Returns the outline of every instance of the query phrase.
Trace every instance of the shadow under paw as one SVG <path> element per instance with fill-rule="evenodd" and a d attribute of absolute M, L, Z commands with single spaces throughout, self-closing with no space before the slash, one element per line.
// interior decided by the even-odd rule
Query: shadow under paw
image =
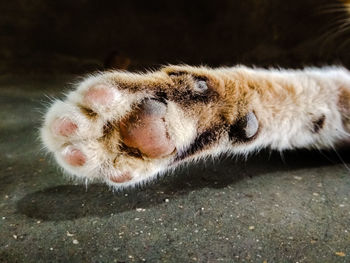
<path fill-rule="evenodd" d="M 254 177 L 268 173 L 275 173 L 279 171 L 286 171 L 325 166 L 340 163 L 338 156 L 333 153 L 320 154 L 316 152 L 298 151 L 298 152 L 285 153 L 283 161 L 278 153 L 266 153 L 260 154 L 252 158 L 247 162 L 238 160 L 234 161 L 228 159 L 214 163 L 201 163 L 178 170 L 175 175 L 169 175 L 146 186 L 117 192 L 111 191 L 107 186 L 96 184 L 89 185 L 87 189 L 82 185 L 64 185 L 49 188 L 29 194 L 18 201 L 17 206 L 18 212 L 32 218 L 53 221 L 70 220 L 90 216 L 102 217 L 140 208 L 146 208 L 162 204 L 166 198 L 175 199 L 180 196 L 185 195 L 194 190 L 205 188 L 222 188 L 236 183 L 241 180 Z M 347 157 L 348 155 L 346 151 L 342 156 Z"/>
<path fill-rule="evenodd" d="M 105 185 L 95 184 L 89 185 L 86 189 L 84 185 L 62 185 L 44 189 L 27 195 L 17 202 L 17 211 L 29 217 L 44 220 L 54 221 L 69 220 L 90 216 L 96 216 L 101 217 L 119 213 L 138 208 L 146 208 L 158 205 L 165 202 L 163 201 L 168 198 L 173 199 L 197 189 L 208 187 L 213 188 L 221 188 L 233 183 L 238 180 L 244 178 L 246 174 L 244 166 L 235 164 L 232 160 L 219 161 L 219 164 L 204 164 L 178 169 L 176 174 L 167 174 L 159 180 L 155 180 L 147 185 L 121 191 L 114 192 Z M 216 167 L 225 162 L 226 170 Z M 228 163 L 232 163 L 232 167 L 228 169 Z"/>
<path fill-rule="evenodd" d="M 26 196 L 17 203 L 17 208 L 19 212 L 28 216 L 29 217 L 44 220 L 51 220 L 55 221 L 68 220 L 89 216 L 105 216 L 114 213 L 119 213 L 139 207 L 147 207 L 162 201 L 155 198 L 150 198 L 145 192 L 141 192 L 130 195 L 125 192 L 114 193 L 104 185 L 92 184 L 87 189 L 82 185 L 65 185 L 44 189 L 44 190 L 32 193 Z"/>

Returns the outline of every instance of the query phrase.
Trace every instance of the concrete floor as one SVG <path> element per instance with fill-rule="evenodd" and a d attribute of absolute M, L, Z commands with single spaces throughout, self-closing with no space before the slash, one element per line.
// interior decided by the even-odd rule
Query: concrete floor
<path fill-rule="evenodd" d="M 37 133 L 41 120 L 41 113 L 49 99 L 45 95 L 54 96 L 61 93 L 65 84 L 73 80 L 73 76 L 15 76 L 1 76 L 0 84 L 0 262 L 221 262 L 350 262 L 350 172 L 333 152 L 324 153 L 303 151 L 287 153 L 281 158 L 280 154 L 265 152 L 247 160 L 229 158 L 212 163 L 203 163 L 178 170 L 175 174 L 165 176 L 147 187 L 113 194 L 105 185 L 76 185 L 65 178 L 50 157 L 41 151 Z M 343 151 L 341 153 L 346 162 L 350 160 L 349 152 Z"/>

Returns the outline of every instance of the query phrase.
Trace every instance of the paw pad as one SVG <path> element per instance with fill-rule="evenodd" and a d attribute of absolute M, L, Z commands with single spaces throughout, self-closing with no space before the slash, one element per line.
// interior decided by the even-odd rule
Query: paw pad
<path fill-rule="evenodd" d="M 170 155 L 175 150 L 175 146 L 173 142 L 169 137 L 167 133 L 167 128 L 164 121 L 164 118 L 166 110 L 166 106 L 159 102 L 150 99 L 140 106 L 140 109 L 134 112 L 133 115 L 129 116 L 121 121 L 119 126 L 121 135 L 124 143 L 128 146 L 139 150 L 149 158 L 161 158 Z"/>
<path fill-rule="evenodd" d="M 111 89 L 105 85 L 98 85 L 89 89 L 86 93 L 84 97 L 85 102 L 90 105 L 108 105 L 112 103 L 115 95 L 112 89 Z"/>
<path fill-rule="evenodd" d="M 132 178 L 130 174 L 129 173 L 125 173 L 119 176 L 116 176 L 110 177 L 110 180 L 113 182 L 118 183 L 122 183 L 130 181 Z"/>
<path fill-rule="evenodd" d="M 76 131 L 78 127 L 75 123 L 70 120 L 65 118 L 63 119 L 60 118 L 53 121 L 51 128 L 52 128 L 52 132 L 56 135 L 60 136 L 64 136 L 66 137 L 71 135 Z"/>
<path fill-rule="evenodd" d="M 73 166 L 82 166 L 85 164 L 86 160 L 86 156 L 79 150 L 74 148 L 68 147 L 64 153 L 63 156 L 64 160 L 69 164 Z"/>

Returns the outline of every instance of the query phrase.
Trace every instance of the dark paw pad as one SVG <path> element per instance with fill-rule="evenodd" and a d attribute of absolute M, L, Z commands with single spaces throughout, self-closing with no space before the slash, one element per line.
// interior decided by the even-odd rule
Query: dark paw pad
<path fill-rule="evenodd" d="M 252 112 L 250 112 L 241 118 L 234 124 L 230 126 L 229 135 L 230 139 L 234 141 L 235 142 L 243 142 L 251 140 L 258 132 L 259 128 L 259 123 L 257 119 L 255 114 Z"/>

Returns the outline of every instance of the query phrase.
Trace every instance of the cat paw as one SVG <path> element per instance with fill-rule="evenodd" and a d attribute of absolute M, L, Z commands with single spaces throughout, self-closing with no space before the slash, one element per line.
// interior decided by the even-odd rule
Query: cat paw
<path fill-rule="evenodd" d="M 113 186 L 126 186 L 149 180 L 158 173 L 165 171 L 179 149 L 184 147 L 194 135 L 195 129 L 195 123 L 183 114 L 177 105 L 160 97 L 153 88 L 155 83 L 145 87 L 144 82 L 147 78 L 140 78 L 134 81 L 131 73 L 106 73 L 94 77 L 90 77 L 79 85 L 76 90 L 69 93 L 64 100 L 56 100 L 46 114 L 44 124 L 41 130 L 41 137 L 46 148 L 53 153 L 58 164 L 69 174 L 88 180 L 102 180 Z M 162 84 L 170 81 L 169 76 L 164 73 L 157 77 L 162 77 Z M 152 79 L 158 76 L 152 76 Z"/>
<path fill-rule="evenodd" d="M 222 79 L 215 71 L 204 68 L 170 66 L 159 71 L 143 74 L 136 74 L 124 72 L 108 72 L 87 78 L 73 91 L 68 94 L 65 99 L 55 101 L 46 114 L 44 124 L 41 130 L 41 137 L 46 148 L 53 153 L 59 165 L 68 173 L 82 179 L 103 181 L 114 187 L 121 187 L 133 185 L 148 181 L 155 176 L 184 162 L 210 155 L 216 155 L 229 150 L 230 145 L 236 144 L 237 149 L 254 138 L 259 126 L 255 114 L 251 112 L 241 112 L 238 106 L 242 104 L 235 93 L 228 94 Z"/>

